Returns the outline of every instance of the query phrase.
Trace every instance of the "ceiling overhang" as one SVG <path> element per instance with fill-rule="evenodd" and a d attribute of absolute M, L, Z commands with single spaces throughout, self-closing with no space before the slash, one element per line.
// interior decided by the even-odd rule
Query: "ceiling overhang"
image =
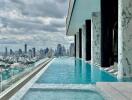
<path fill-rule="evenodd" d="M 78 32 L 79 28 L 83 27 L 83 25 L 85 22 L 85 20 L 90 19 L 91 19 L 92 12 L 100 12 L 100 0 L 70 0 L 69 2 L 69 6 L 68 13 L 66 21 L 66 35 L 71 36 L 72 36 Z"/>

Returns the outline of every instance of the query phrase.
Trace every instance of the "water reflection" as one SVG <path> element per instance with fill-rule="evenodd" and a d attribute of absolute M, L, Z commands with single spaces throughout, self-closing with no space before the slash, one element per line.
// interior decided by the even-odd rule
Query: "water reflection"
<path fill-rule="evenodd" d="M 78 81 L 76 82 L 81 81 L 82 81 L 81 77 L 82 79 L 82 61 L 77 59 L 75 61 L 75 81 Z"/>
<path fill-rule="evenodd" d="M 106 72 L 100 70 L 100 68 L 96 66 L 92 65 L 88 64 L 90 63 L 85 63 L 85 61 L 78 59 L 76 59 L 75 62 L 75 72 L 74 70 L 75 74 L 75 81 L 78 83 L 89 83 L 104 82 L 115 82 L 118 80 L 116 78 Z"/>
<path fill-rule="evenodd" d="M 104 81 L 108 82 L 109 81 L 114 82 L 112 81 L 117 81 L 116 78 L 103 71 L 101 71 L 98 67 L 94 66 L 92 66 L 84 61 L 84 60 L 79 59 L 67 58 L 58 58 L 52 62 L 52 63 L 48 68 L 41 76 L 38 80 L 37 83 L 49 83 L 60 84 L 58 83 L 65 84 L 86 84 L 100 82 Z"/>
<path fill-rule="evenodd" d="M 78 59 L 76 59 L 75 62 L 75 78 L 78 83 L 87 83 L 91 82 L 91 69 L 90 65 L 86 64 L 85 61 Z"/>
<path fill-rule="evenodd" d="M 98 71 L 97 68 L 94 68 L 97 66 L 91 65 L 91 79 L 92 83 L 94 83 L 100 80 L 102 80 L 102 78 L 101 71 Z"/>

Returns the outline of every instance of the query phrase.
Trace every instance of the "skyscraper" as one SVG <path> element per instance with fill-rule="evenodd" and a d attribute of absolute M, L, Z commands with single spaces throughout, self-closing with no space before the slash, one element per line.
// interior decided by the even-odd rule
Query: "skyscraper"
<path fill-rule="evenodd" d="M 44 49 L 40 49 L 39 53 L 39 57 L 42 58 L 45 56 L 45 50 Z"/>
<path fill-rule="evenodd" d="M 27 44 L 25 44 L 25 55 L 27 52 Z"/>
<path fill-rule="evenodd" d="M 37 49 L 33 48 L 33 57 L 37 56 L 36 55 L 36 50 Z"/>
<path fill-rule="evenodd" d="M 62 50 L 62 46 L 63 45 L 59 44 L 57 46 L 57 56 L 62 56 L 63 55 Z"/>
<path fill-rule="evenodd" d="M 8 56 L 8 50 L 6 46 L 5 49 L 5 56 Z"/>
<path fill-rule="evenodd" d="M 64 45 L 62 48 L 62 56 L 66 56 L 66 49 Z"/>
<path fill-rule="evenodd" d="M 32 52 L 33 54 L 32 49 L 31 50 L 30 48 L 28 53 L 30 58 L 34 57 L 33 56 Z"/>
<path fill-rule="evenodd" d="M 20 57 L 22 54 L 22 49 L 19 49 L 18 53 Z"/>
<path fill-rule="evenodd" d="M 10 49 L 10 55 L 13 55 L 13 51 L 14 50 Z"/>

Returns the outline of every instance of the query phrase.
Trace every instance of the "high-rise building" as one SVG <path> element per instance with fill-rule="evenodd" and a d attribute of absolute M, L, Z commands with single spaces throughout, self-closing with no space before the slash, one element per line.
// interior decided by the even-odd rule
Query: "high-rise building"
<path fill-rule="evenodd" d="M 50 50 L 49 48 L 48 57 L 51 57 L 49 58 L 53 57 L 54 54 L 54 50 L 51 48 Z"/>
<path fill-rule="evenodd" d="M 59 44 L 57 46 L 57 50 L 56 54 L 57 52 L 56 56 L 62 56 L 63 55 L 62 50 L 62 46 L 63 45 Z"/>
<path fill-rule="evenodd" d="M 66 56 L 66 49 L 64 45 L 62 48 L 62 56 Z"/>
<path fill-rule="evenodd" d="M 49 51 L 49 48 L 46 48 L 45 51 L 45 55 L 47 55 Z"/>
<path fill-rule="evenodd" d="M 33 56 L 32 51 L 32 49 L 29 49 L 29 52 L 28 53 L 30 58 L 34 57 Z"/>
<path fill-rule="evenodd" d="M 14 50 L 10 49 L 10 55 L 13 55 L 13 51 Z"/>
<path fill-rule="evenodd" d="M 20 57 L 22 54 L 22 49 L 19 49 L 18 53 Z"/>
<path fill-rule="evenodd" d="M 37 56 L 36 55 L 36 49 L 34 48 L 32 48 L 33 52 L 33 57 Z"/>
<path fill-rule="evenodd" d="M 27 44 L 25 44 L 25 55 L 27 52 Z"/>
<path fill-rule="evenodd" d="M 40 49 L 39 53 L 39 57 L 42 58 L 45 56 L 45 50 L 44 49 Z"/>
<path fill-rule="evenodd" d="M 6 46 L 5 49 L 5 56 L 8 56 L 8 50 Z"/>

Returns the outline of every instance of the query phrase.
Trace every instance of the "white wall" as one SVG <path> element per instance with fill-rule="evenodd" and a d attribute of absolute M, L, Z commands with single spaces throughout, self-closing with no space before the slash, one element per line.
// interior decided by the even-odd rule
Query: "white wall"
<path fill-rule="evenodd" d="M 91 62 L 93 65 L 97 65 L 100 66 L 101 64 L 101 17 L 99 12 L 94 12 L 93 14 L 92 12 L 91 26 Z"/>
<path fill-rule="evenodd" d="M 83 25 L 82 30 L 82 58 L 85 59 L 86 57 L 86 30 L 85 25 Z"/>

